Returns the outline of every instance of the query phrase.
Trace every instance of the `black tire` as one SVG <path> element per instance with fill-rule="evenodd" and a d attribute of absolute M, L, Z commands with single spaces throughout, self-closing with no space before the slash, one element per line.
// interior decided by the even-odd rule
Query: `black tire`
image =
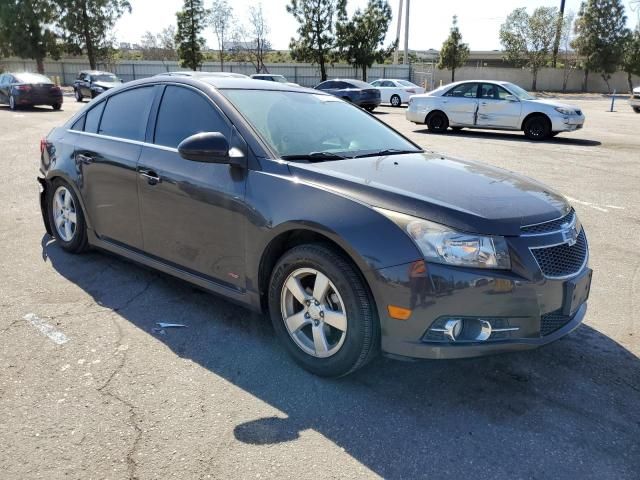
<path fill-rule="evenodd" d="M 451 129 L 455 132 L 461 131 L 464 128 L 462 127 L 457 126 L 455 127 L 451 127 Z"/>
<path fill-rule="evenodd" d="M 60 103 L 56 103 L 51 105 L 53 109 L 53 110 L 57 111 L 61 109 L 62 104 Z"/>
<path fill-rule="evenodd" d="M 528 118 L 523 128 L 525 136 L 530 139 L 536 141 L 544 140 L 550 137 L 551 133 L 551 125 L 549 119 L 545 116 L 539 115 Z"/>
<path fill-rule="evenodd" d="M 367 106 L 363 107 L 369 112 L 373 112 L 374 111 L 376 107 L 374 106 Z"/>
<path fill-rule="evenodd" d="M 551 132 L 550 135 L 550 137 L 555 137 L 561 132 Z"/>
<path fill-rule="evenodd" d="M 10 110 L 14 111 L 17 110 L 17 106 L 15 102 L 15 97 L 12 95 L 10 95 L 9 98 L 9 104 Z"/>
<path fill-rule="evenodd" d="M 640 114 L 640 107 L 633 107 L 634 112 Z"/>
<path fill-rule="evenodd" d="M 328 245 L 320 244 L 307 244 L 295 247 L 284 254 L 275 266 L 271 278 L 268 295 L 270 316 L 277 336 L 294 360 L 305 369 L 317 375 L 325 377 L 342 377 L 362 367 L 379 353 L 380 327 L 374 302 L 361 275 L 349 260 Z M 291 274 L 301 268 L 314 269 L 326 275 L 336 288 L 343 302 L 347 320 L 347 326 L 343 343 L 335 353 L 325 358 L 319 358 L 303 351 L 292 338 L 285 324 L 281 307 L 283 286 Z"/>
<path fill-rule="evenodd" d="M 401 107 L 402 102 L 400 96 L 396 94 L 395 94 L 391 96 L 390 101 L 391 105 L 394 107 Z"/>
<path fill-rule="evenodd" d="M 74 92 L 76 101 L 78 102 L 82 102 L 83 100 L 83 96 L 79 90 L 77 89 L 75 89 Z"/>
<path fill-rule="evenodd" d="M 443 112 L 437 111 L 433 112 L 427 116 L 426 121 L 427 127 L 430 132 L 437 133 L 444 133 L 448 129 L 449 123 L 447 116 Z"/>
<path fill-rule="evenodd" d="M 72 253 L 81 253 L 88 250 L 88 241 L 86 225 L 81 205 L 73 188 L 62 179 L 58 178 L 53 180 L 47 189 L 47 213 L 49 220 L 49 224 L 54 237 L 63 250 Z M 56 227 L 54 217 L 53 206 L 54 196 L 59 187 L 65 187 L 70 193 L 75 206 L 76 220 L 76 225 L 74 235 L 69 241 L 65 241 L 60 235 Z"/>

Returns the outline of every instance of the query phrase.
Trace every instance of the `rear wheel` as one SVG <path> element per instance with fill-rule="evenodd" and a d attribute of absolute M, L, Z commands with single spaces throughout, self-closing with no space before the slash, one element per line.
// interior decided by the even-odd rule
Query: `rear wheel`
<path fill-rule="evenodd" d="M 549 121 L 547 117 L 541 115 L 537 115 L 532 117 L 527 120 L 524 126 L 524 133 L 527 138 L 538 141 L 543 140 L 549 138 L 551 131 L 551 126 Z"/>
<path fill-rule="evenodd" d="M 370 112 L 373 112 L 374 111 L 376 107 L 374 106 L 365 106 L 364 109 Z"/>
<path fill-rule="evenodd" d="M 634 112 L 636 113 L 640 113 L 640 107 L 633 107 Z"/>
<path fill-rule="evenodd" d="M 54 236 L 62 248 L 67 251 L 73 253 L 79 253 L 87 249 L 88 243 L 85 219 L 78 199 L 73 190 L 67 183 L 60 179 L 55 179 L 47 190 L 49 195 L 47 200 L 49 220 Z"/>
<path fill-rule="evenodd" d="M 446 131 L 449 124 L 447 116 L 443 112 L 437 111 L 432 113 L 427 117 L 426 122 L 429 131 L 436 133 L 442 133 Z"/>
<path fill-rule="evenodd" d="M 393 107 L 400 107 L 402 102 L 400 96 L 396 94 L 395 94 L 391 96 L 390 102 Z"/>
<path fill-rule="evenodd" d="M 10 95 L 9 98 L 9 106 L 11 110 L 16 110 L 17 106 L 15 101 L 15 97 L 12 95 Z"/>
<path fill-rule="evenodd" d="M 83 96 L 79 90 L 80 89 L 75 89 L 74 94 L 75 92 L 75 98 L 77 102 L 82 102 L 83 100 Z"/>
<path fill-rule="evenodd" d="M 273 271 L 269 289 L 269 306 L 271 319 L 279 339 L 297 363 L 316 375 L 331 377 L 344 376 L 362 367 L 379 351 L 379 325 L 374 304 L 361 276 L 349 260 L 329 246 L 321 244 L 309 244 L 295 247 L 284 254 Z"/>
<path fill-rule="evenodd" d="M 61 109 L 61 103 L 57 102 L 59 103 L 56 103 L 52 104 L 52 108 L 57 111 Z"/>

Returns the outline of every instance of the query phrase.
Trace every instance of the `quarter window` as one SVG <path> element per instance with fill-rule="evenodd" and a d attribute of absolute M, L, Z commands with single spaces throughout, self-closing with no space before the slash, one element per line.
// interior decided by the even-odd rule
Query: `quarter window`
<path fill-rule="evenodd" d="M 140 141 L 144 140 L 149 111 L 153 102 L 154 90 L 154 86 L 148 86 L 125 91 L 112 96 L 108 100 L 103 114 L 98 133 L 114 137 Z"/>
<path fill-rule="evenodd" d="M 176 86 L 167 86 L 164 92 L 160 106 L 156 123 L 154 144 L 176 148 L 183 139 L 200 132 L 220 132 L 228 136 L 230 127 L 223 118 L 203 95 L 190 89 Z"/>
<path fill-rule="evenodd" d="M 74 122 L 75 123 L 71 126 L 71 130 L 79 131 L 83 131 L 85 122 L 85 115 L 84 115 Z"/>
<path fill-rule="evenodd" d="M 103 110 L 106 102 L 101 102 L 90 110 L 86 115 L 86 119 L 84 127 L 84 132 L 94 133 L 98 133 L 98 127 Z"/>

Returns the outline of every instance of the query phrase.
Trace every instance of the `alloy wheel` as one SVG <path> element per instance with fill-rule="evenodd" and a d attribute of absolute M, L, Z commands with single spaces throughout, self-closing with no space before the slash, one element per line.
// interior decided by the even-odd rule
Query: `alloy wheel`
<path fill-rule="evenodd" d="M 291 273 L 282 286 L 281 299 L 281 313 L 284 324 L 291 338 L 300 349 L 309 355 L 320 358 L 330 357 L 338 352 L 342 346 L 346 337 L 347 327 L 347 317 L 344 303 L 336 287 L 324 273 L 312 268 L 299 268 Z"/>
<path fill-rule="evenodd" d="M 401 103 L 401 98 L 396 95 L 394 95 L 391 99 L 391 105 L 394 107 L 399 107 Z"/>
<path fill-rule="evenodd" d="M 14 96 L 12 94 L 9 98 L 9 105 L 11 110 L 15 110 L 16 109 L 15 100 Z"/>
<path fill-rule="evenodd" d="M 54 192 L 52 209 L 54 222 L 56 230 L 59 236 L 63 241 L 68 242 L 72 241 L 76 232 L 77 226 L 77 212 L 75 203 L 71 192 L 65 186 L 61 186 Z"/>

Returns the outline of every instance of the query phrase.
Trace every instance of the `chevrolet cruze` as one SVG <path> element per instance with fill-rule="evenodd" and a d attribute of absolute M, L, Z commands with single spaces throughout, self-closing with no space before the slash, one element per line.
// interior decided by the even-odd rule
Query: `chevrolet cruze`
<path fill-rule="evenodd" d="M 270 316 L 281 343 L 298 363 L 317 375 L 341 377 L 363 366 L 380 352 L 397 357 L 430 358 L 457 358 L 533 348 L 556 340 L 576 328 L 584 318 L 591 279 L 586 235 L 573 209 L 561 195 L 534 181 L 497 168 L 427 152 L 362 109 L 326 93 L 273 82 L 227 78 L 157 77 L 129 83 L 105 93 L 41 141 L 41 206 L 46 229 L 66 252 L 80 253 L 90 247 L 107 250 L 175 276 Z"/>

